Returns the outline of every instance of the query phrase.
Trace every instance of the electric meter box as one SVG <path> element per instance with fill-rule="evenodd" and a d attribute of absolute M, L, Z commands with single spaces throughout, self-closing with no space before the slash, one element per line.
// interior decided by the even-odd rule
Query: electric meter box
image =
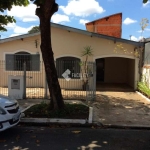
<path fill-rule="evenodd" d="M 9 75 L 8 78 L 8 96 L 14 99 L 23 99 L 23 95 L 24 89 L 23 90 L 24 87 L 23 76 L 19 76 Z"/>

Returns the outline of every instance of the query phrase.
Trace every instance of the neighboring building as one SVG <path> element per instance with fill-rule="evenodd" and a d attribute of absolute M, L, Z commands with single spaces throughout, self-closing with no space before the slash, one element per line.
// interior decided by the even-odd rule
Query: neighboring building
<path fill-rule="evenodd" d="M 145 47 L 144 52 L 143 63 L 142 67 L 143 65 L 143 70 L 142 74 L 143 72 L 142 80 L 143 80 L 148 83 L 146 84 L 148 85 L 150 89 L 150 38 L 146 38 L 148 39 L 143 39 L 142 42 L 144 42 L 145 46 L 143 47 Z"/>
<path fill-rule="evenodd" d="M 121 38 L 122 30 L 122 13 L 119 13 L 115 14 L 96 20 L 86 23 L 86 27 L 87 31 L 97 33 L 106 35 L 116 37 Z"/>
<path fill-rule="evenodd" d="M 143 42 L 145 43 L 145 47 L 144 60 L 144 65 L 150 65 L 150 38 L 146 38 L 148 39 L 144 39 Z"/>
<path fill-rule="evenodd" d="M 69 64 L 69 60 L 84 61 L 84 57 L 81 57 L 81 52 L 85 46 L 90 45 L 93 49 L 93 56 L 88 60 L 96 63 L 96 83 L 100 82 L 107 83 L 124 83 L 130 86 L 134 89 L 136 89 L 139 78 L 139 67 L 138 69 L 139 62 L 139 58 L 135 57 L 134 52 L 136 48 L 143 46 L 143 44 L 141 43 L 128 40 L 95 33 L 66 26 L 52 23 L 51 25 L 52 37 L 52 46 L 54 53 L 54 57 L 56 61 L 56 69 L 57 67 L 57 61 L 60 60 L 66 65 L 61 66 L 62 70 L 58 74 L 61 87 L 65 89 L 78 89 L 82 88 L 82 83 L 79 78 L 73 79 L 69 81 L 66 81 L 66 84 L 62 84 L 63 79 L 61 75 L 67 68 L 74 68 L 75 73 L 81 70 L 73 64 Z M 42 61 L 42 57 L 40 49 L 40 32 L 37 33 L 29 34 L 12 37 L 6 39 L 0 40 L 0 60 L 6 61 L 0 72 L 0 86 L 7 86 L 8 84 L 7 79 L 9 74 L 15 74 L 15 71 L 20 71 L 22 70 L 23 62 L 26 61 L 27 65 L 27 76 L 30 76 L 30 72 L 32 72 L 32 78 L 27 79 L 27 86 L 31 87 L 29 80 L 34 82 L 34 87 L 44 87 L 44 80 L 43 73 L 41 70 L 40 61 Z M 21 69 L 19 69 L 21 65 Z"/>

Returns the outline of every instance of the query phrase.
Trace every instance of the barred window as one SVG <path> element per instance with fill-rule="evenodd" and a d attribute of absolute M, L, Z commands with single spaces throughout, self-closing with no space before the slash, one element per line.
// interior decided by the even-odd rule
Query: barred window
<path fill-rule="evenodd" d="M 58 78 L 63 78 L 62 75 L 67 69 L 71 72 L 69 76 L 71 77 L 69 78 L 77 78 L 77 79 L 80 77 L 76 77 L 71 74 L 76 73 L 74 74 L 79 73 L 80 73 L 80 67 L 79 62 L 80 64 L 80 59 L 75 57 L 62 57 L 57 59 L 56 60 L 56 66 Z"/>
<path fill-rule="evenodd" d="M 25 52 L 17 52 L 19 53 L 11 54 L 7 54 L 5 55 L 6 65 L 6 70 L 9 71 L 23 71 L 23 68 L 25 62 L 26 64 L 26 70 L 29 71 L 40 71 L 40 55 L 38 54 L 32 54 Z"/>

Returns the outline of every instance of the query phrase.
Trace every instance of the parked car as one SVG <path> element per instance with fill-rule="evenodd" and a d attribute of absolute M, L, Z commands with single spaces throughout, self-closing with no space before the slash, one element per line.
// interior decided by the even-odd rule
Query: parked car
<path fill-rule="evenodd" d="M 14 100 L 6 96 L 4 96 L 0 94 L 0 131 L 3 131 L 16 125 L 19 123 L 21 116 L 21 112 L 19 108 L 19 104 L 18 104 L 17 100 Z"/>

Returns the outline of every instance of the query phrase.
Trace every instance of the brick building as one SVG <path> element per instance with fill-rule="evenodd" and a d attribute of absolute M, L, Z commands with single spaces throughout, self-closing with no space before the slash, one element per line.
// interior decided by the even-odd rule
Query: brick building
<path fill-rule="evenodd" d="M 86 27 L 87 31 L 88 31 L 92 32 L 106 35 L 115 37 L 120 38 L 121 38 L 122 32 L 122 13 L 116 13 L 118 14 L 114 14 L 97 20 L 95 20 L 91 22 L 86 23 Z"/>

